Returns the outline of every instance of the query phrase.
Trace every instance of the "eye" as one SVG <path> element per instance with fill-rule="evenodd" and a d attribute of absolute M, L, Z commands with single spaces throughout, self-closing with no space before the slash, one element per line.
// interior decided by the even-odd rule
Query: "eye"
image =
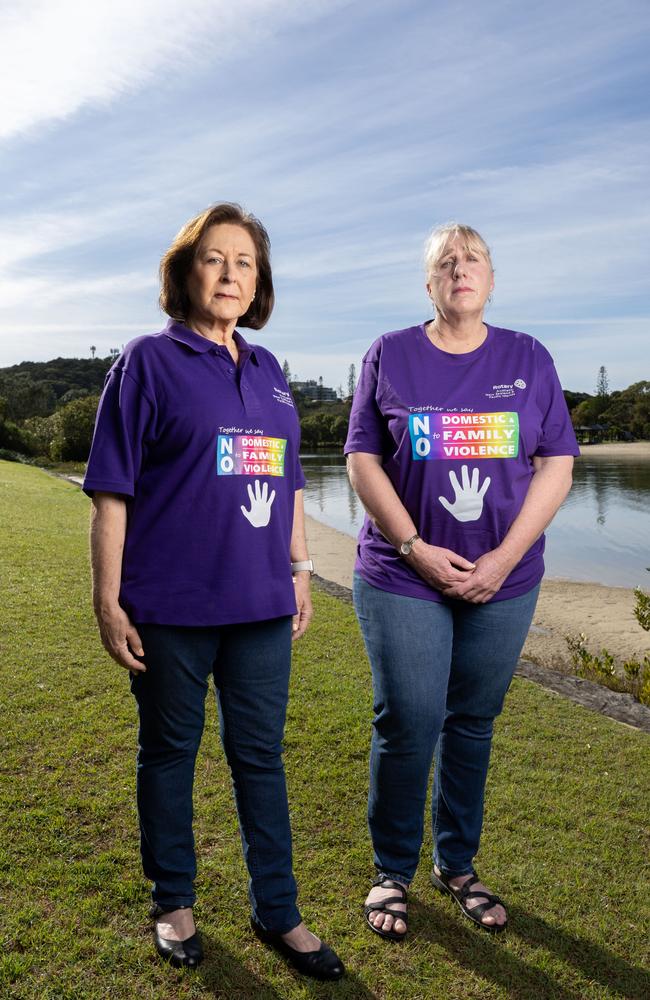
<path fill-rule="evenodd" d="M 440 267 L 443 268 L 448 268 L 453 265 L 453 261 L 449 259 L 444 261 L 440 262 Z"/>
<path fill-rule="evenodd" d="M 251 267 L 251 263 L 247 260 L 242 259 L 238 262 L 240 266 L 244 267 L 245 268 L 249 268 Z"/>
<path fill-rule="evenodd" d="M 216 256 L 212 256 L 206 259 L 206 263 L 210 264 L 217 263 L 222 263 L 223 261 L 224 260 L 220 257 Z"/>

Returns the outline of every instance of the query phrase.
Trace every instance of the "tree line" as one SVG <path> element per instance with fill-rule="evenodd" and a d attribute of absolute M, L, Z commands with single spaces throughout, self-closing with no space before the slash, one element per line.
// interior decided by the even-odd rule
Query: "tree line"
<path fill-rule="evenodd" d="M 26 362 L 0 370 L 0 457 L 25 457 L 52 462 L 85 461 L 89 452 L 97 405 L 106 375 L 116 356 L 114 351 L 109 358 L 75 359 L 58 358 L 48 362 Z M 609 391 L 607 372 L 603 365 L 598 373 L 594 394 L 564 391 L 574 426 L 582 440 L 650 440 L 650 381 L 639 381 L 621 391 Z M 341 448 L 345 441 L 351 405 L 356 386 L 356 366 L 350 365 L 347 383 L 347 395 L 340 386 L 337 400 L 327 403 L 311 398 L 298 389 L 285 360 L 283 368 L 293 390 L 301 424 L 303 449 Z"/>

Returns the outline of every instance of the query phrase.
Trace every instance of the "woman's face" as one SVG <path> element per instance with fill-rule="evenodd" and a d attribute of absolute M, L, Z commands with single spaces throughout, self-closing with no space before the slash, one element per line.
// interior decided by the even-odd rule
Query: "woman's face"
<path fill-rule="evenodd" d="M 493 272 L 490 263 L 485 254 L 477 249 L 467 249 L 462 238 L 458 237 L 448 242 L 431 275 L 427 284 L 427 291 L 437 310 L 444 317 L 450 315 L 459 317 L 482 314 L 486 301 L 494 286 Z"/>
<path fill-rule="evenodd" d="M 255 246 L 249 233 L 239 225 L 225 223 L 211 226 L 204 234 L 197 249 L 192 267 L 187 280 L 187 292 L 190 302 L 189 320 L 227 325 L 234 324 L 248 309 L 254 297 L 257 277 Z"/>

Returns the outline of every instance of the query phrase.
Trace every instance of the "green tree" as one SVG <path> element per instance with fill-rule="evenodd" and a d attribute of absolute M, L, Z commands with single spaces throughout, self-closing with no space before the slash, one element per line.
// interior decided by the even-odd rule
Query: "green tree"
<path fill-rule="evenodd" d="M 292 377 L 289 364 L 287 359 L 285 359 L 282 366 L 283 375 L 288 384 L 291 384 Z"/>
<path fill-rule="evenodd" d="M 99 396 L 88 396 L 81 399 L 74 400 L 59 410 L 56 415 L 59 421 L 57 432 L 52 441 L 50 452 L 52 458 L 56 461 L 67 461 L 72 460 L 85 461 L 89 454 Z"/>
<path fill-rule="evenodd" d="M 625 390 L 613 392 L 607 402 L 606 409 L 602 410 L 601 419 L 611 427 L 617 437 L 632 437 L 640 439 L 650 439 L 650 381 L 641 381 L 630 386 Z"/>
<path fill-rule="evenodd" d="M 602 399 L 609 399 L 609 388 L 607 372 L 605 366 L 601 366 L 598 371 L 596 390 L 596 395 Z"/>
<path fill-rule="evenodd" d="M 356 389 L 356 368 L 354 363 L 349 366 L 348 381 L 348 396 L 351 397 L 353 396 Z"/>

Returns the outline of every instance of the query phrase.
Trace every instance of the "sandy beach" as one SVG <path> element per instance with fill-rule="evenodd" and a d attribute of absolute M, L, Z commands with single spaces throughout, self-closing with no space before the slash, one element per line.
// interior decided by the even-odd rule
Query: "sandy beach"
<path fill-rule="evenodd" d="M 581 446 L 581 457 L 600 457 L 621 459 L 630 458 L 636 460 L 650 459 L 650 441 L 627 442 L 606 443 Z"/>
<path fill-rule="evenodd" d="M 634 597 L 631 589 L 562 580 L 544 580 L 533 624 L 522 655 L 541 665 L 566 670 L 570 662 L 564 636 L 584 632 L 588 638 L 588 647 L 595 652 L 604 647 L 623 660 L 633 656 L 639 658 L 650 649 L 650 636 L 644 631 L 633 616 Z M 319 576 L 346 587 L 351 588 L 356 542 L 352 537 L 308 517 L 306 521 L 309 550 Z M 646 454 L 650 453 L 650 444 L 644 443 Z M 618 446 L 593 446 L 593 450 Z"/>

